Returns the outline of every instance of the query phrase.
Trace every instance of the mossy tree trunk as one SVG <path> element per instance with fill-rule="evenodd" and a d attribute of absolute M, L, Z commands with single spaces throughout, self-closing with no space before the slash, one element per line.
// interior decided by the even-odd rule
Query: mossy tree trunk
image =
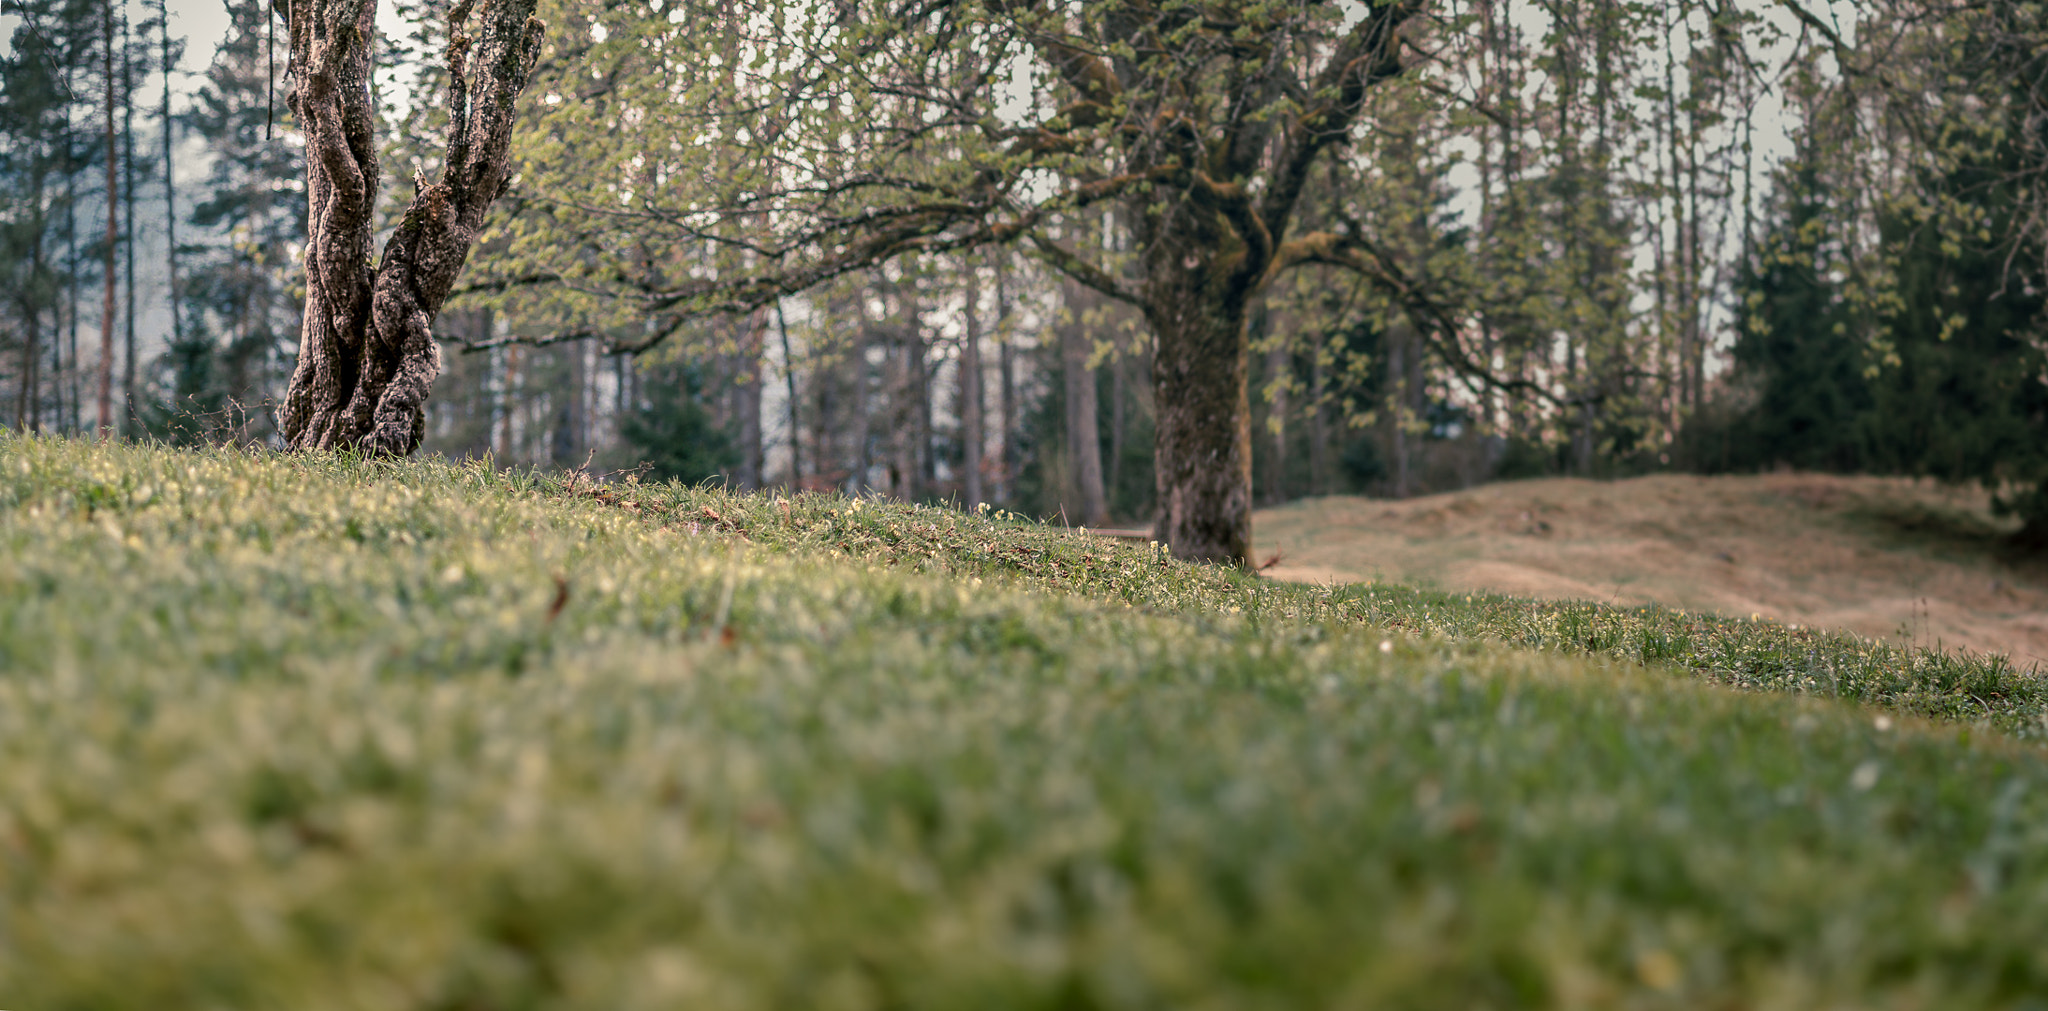
<path fill-rule="evenodd" d="M 287 22 L 296 85 L 288 100 L 306 135 L 309 206 L 305 314 L 296 369 L 281 411 L 281 429 L 288 446 L 299 449 L 356 449 L 379 455 L 406 455 L 417 449 L 424 427 L 425 403 L 441 363 L 431 327 L 483 223 L 485 212 L 507 181 L 508 150 L 516 106 L 540 51 L 545 26 L 533 16 L 536 0 L 459 0 L 448 15 L 449 134 L 441 179 L 420 188 L 373 267 L 371 243 L 379 175 L 369 86 L 376 0 L 274 0 L 274 13 Z"/>
<path fill-rule="evenodd" d="M 1251 292 L 1225 278 L 1214 278 L 1207 258 L 1180 242 L 1159 242 L 1160 262 L 1153 264 L 1145 309 L 1154 337 L 1156 539 L 1170 545 L 1178 558 L 1243 564 L 1249 557 L 1253 481 L 1248 386 L 1247 305 Z"/>

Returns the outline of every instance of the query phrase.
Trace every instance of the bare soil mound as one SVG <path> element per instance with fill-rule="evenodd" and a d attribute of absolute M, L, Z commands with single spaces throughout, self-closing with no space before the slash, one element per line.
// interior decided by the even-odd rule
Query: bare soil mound
<path fill-rule="evenodd" d="M 1391 580 L 1448 590 L 1642 604 L 1761 617 L 1929 646 L 2006 654 L 2018 666 L 2048 665 L 2048 564 L 2012 561 L 2000 541 L 2013 527 L 1992 517 L 1984 492 L 1900 479 L 1801 474 L 1710 477 L 1662 475 L 1611 482 L 1565 479 L 1508 482 L 1402 502 L 1331 496 L 1258 512 L 1254 527 L 1257 558 L 1282 557 L 1269 575 L 1306 582 Z"/>

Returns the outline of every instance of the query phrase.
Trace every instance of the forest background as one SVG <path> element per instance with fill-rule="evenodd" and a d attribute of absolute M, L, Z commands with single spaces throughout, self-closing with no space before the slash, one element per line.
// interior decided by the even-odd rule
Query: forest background
<path fill-rule="evenodd" d="M 1252 487 L 1260 504 L 1341 492 L 1403 497 L 1510 477 L 1792 468 L 1914 474 L 1986 483 L 2024 523 L 2018 546 L 2048 544 L 2048 350 L 2043 325 L 2044 14 L 2025 4 L 1487 3 L 1424 6 L 1404 30 L 1405 71 L 1369 94 L 1355 126 L 1305 180 L 1304 225 L 1374 241 L 1370 264 L 1306 263 L 1265 290 L 1248 312 Z M 673 296 L 682 280 L 747 276 L 760 254 L 733 236 L 800 227 L 819 212 L 774 166 L 858 178 L 881 155 L 972 166 L 951 126 L 1012 139 L 1063 115 L 1062 81 L 1028 52 L 984 57 L 948 106 L 933 99 L 930 57 L 1008 15 L 1006 5 L 937 5 L 960 18 L 919 21 L 898 4 L 815 5 L 543 4 L 550 46 L 523 99 L 514 178 L 436 330 L 445 347 L 422 448 L 514 466 L 573 468 L 994 505 L 1093 526 L 1148 523 L 1155 512 L 1153 339 L 1139 313 L 1108 295 L 1142 258 L 1127 207 L 1066 199 L 1043 179 L 1020 190 L 1047 241 L 913 246 L 750 303 Z M 9 0 L 11 45 L 0 68 L 0 406 L 14 428 L 214 442 L 272 443 L 302 313 L 303 147 L 284 101 L 291 79 L 262 4 L 228 0 L 229 30 L 205 68 L 189 67 L 166 0 Z M 390 216 L 410 194 L 402 179 L 437 168 L 444 68 L 438 8 L 393 8 L 376 62 Z M 813 104 L 770 137 L 758 127 L 790 95 L 817 23 L 869 57 L 804 80 Z M 1335 4 L 1321 29 L 1334 38 L 1368 9 Z"/>

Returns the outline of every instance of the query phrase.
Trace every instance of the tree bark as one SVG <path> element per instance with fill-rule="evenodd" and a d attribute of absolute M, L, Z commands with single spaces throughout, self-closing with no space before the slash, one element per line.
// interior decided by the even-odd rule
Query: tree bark
<path fill-rule="evenodd" d="M 517 387 L 519 380 L 519 366 L 523 349 L 515 345 L 503 348 L 504 361 L 499 399 L 500 422 L 499 449 L 496 459 L 501 466 L 509 466 L 516 456 L 516 444 L 515 413 L 518 402 Z"/>
<path fill-rule="evenodd" d="M 1002 263 L 999 259 L 996 266 L 997 326 L 1000 408 L 998 450 L 998 501 L 1010 502 L 1014 494 L 1014 465 L 1016 454 L 1014 435 L 1016 430 L 1017 396 L 1014 343 L 1005 326 L 1008 320 L 1009 306 Z"/>
<path fill-rule="evenodd" d="M 74 432 L 82 425 L 77 347 L 81 305 L 80 270 L 76 210 L 76 170 L 67 158 L 66 173 L 66 304 L 53 321 L 51 337 L 55 360 L 51 377 L 57 402 L 56 423 L 62 430 Z M 70 111 L 67 105 L 64 134 L 68 146 L 72 135 Z"/>
<path fill-rule="evenodd" d="M 782 350 L 788 401 L 787 412 L 790 446 L 790 477 L 789 486 L 792 494 L 803 489 L 803 476 L 798 388 L 796 376 L 796 366 L 782 304 L 779 299 L 775 304 L 775 312 Z"/>
<path fill-rule="evenodd" d="M 1286 501 L 1287 436 L 1286 431 L 1289 402 L 1285 378 L 1291 369 L 1291 353 L 1282 342 L 1267 351 L 1265 366 L 1265 380 L 1271 393 L 1267 408 L 1267 435 L 1270 440 L 1271 452 L 1266 473 L 1266 497 L 1269 505 L 1279 505 Z M 1263 340 L 1267 327 L 1261 317 L 1256 325 Z"/>
<path fill-rule="evenodd" d="M 1329 442 L 1328 406 L 1325 402 L 1325 387 L 1324 368 L 1321 351 L 1317 349 L 1311 356 L 1310 363 L 1311 375 L 1309 392 L 1308 421 L 1310 427 L 1309 442 L 1310 495 L 1322 496 L 1330 493 L 1328 458 Z"/>
<path fill-rule="evenodd" d="M 1101 458 L 1098 399 L 1095 378 L 1088 365 L 1093 343 L 1081 318 L 1090 300 L 1080 292 L 1079 285 L 1070 280 L 1063 285 L 1069 318 L 1059 326 L 1065 395 L 1067 440 L 1080 515 L 1074 518 L 1083 526 L 1100 527 L 1108 524 L 1108 515 Z"/>
<path fill-rule="evenodd" d="M 113 68 L 113 0 L 104 0 L 103 68 L 105 88 L 106 226 L 104 258 L 104 288 L 101 349 L 98 373 L 96 435 L 103 439 L 111 434 L 111 387 L 113 347 L 116 307 L 118 220 L 119 203 L 115 119 L 115 90 Z"/>
<path fill-rule="evenodd" d="M 983 384 L 978 307 L 979 292 L 975 263 L 968 264 L 963 320 L 964 332 L 958 368 L 959 391 L 958 402 L 963 449 L 962 456 L 963 477 L 961 507 L 973 511 L 984 501 L 983 476 Z"/>
<path fill-rule="evenodd" d="M 449 15 L 450 123 L 444 172 L 438 181 L 421 187 L 404 213 L 374 269 L 371 265 L 371 235 L 379 176 L 369 85 L 376 5 L 375 0 L 275 0 L 277 14 L 286 15 L 296 82 L 288 100 L 306 134 L 309 204 L 305 314 L 297 366 L 280 412 L 285 442 L 294 449 L 357 449 L 377 455 L 410 455 L 423 435 L 425 402 L 440 367 L 438 346 L 430 329 L 483 224 L 484 213 L 507 182 L 508 151 L 516 104 L 539 55 L 545 27 L 533 15 L 536 0 L 483 0 L 471 35 L 474 0 L 459 0 Z"/>
<path fill-rule="evenodd" d="M 915 440 L 913 448 L 913 462 L 917 469 L 920 498 L 933 494 L 937 479 L 936 460 L 933 443 L 934 428 L 933 419 L 934 402 L 932 384 L 934 368 L 931 343 L 925 336 L 921 311 L 913 311 L 908 321 L 907 337 L 911 354 L 909 362 L 913 399 L 912 409 Z"/>
<path fill-rule="evenodd" d="M 168 0 L 159 0 L 162 86 L 161 122 L 166 223 L 166 242 L 167 294 L 171 324 L 170 334 L 173 342 L 181 336 L 181 307 L 178 274 L 174 164 L 174 121 L 171 108 L 171 86 L 172 54 L 168 23 Z"/>
<path fill-rule="evenodd" d="M 877 464 L 877 451 L 894 449 L 883 444 L 882 434 L 876 431 L 877 420 L 884 405 L 877 402 L 891 396 L 896 354 L 888 327 L 887 292 L 883 291 L 882 298 L 884 303 L 879 320 L 869 317 L 866 299 L 855 299 L 863 330 L 859 344 L 861 349 L 855 365 L 854 409 L 858 420 L 852 431 L 856 433 L 857 443 L 847 457 L 854 463 L 847 487 L 847 494 L 857 494 L 874 486 L 871 479 Z M 870 358 L 879 360 L 879 374 L 870 376 Z M 883 418 L 884 425 L 893 422 L 893 418 Z"/>
<path fill-rule="evenodd" d="M 18 392 L 15 423 L 17 430 L 36 431 L 40 429 L 37 383 L 40 310 L 29 303 L 24 314 L 25 334 L 22 355 L 22 375 Z"/>
<path fill-rule="evenodd" d="M 550 454 L 556 466 L 565 469 L 578 468 L 585 460 L 584 417 L 584 347 L 582 342 L 574 341 L 559 346 L 558 359 L 560 370 L 554 393 L 556 400 L 556 415 Z"/>
<path fill-rule="evenodd" d="M 1129 394 L 1123 361 L 1120 355 L 1108 364 L 1111 382 L 1110 445 L 1106 481 L 1106 499 L 1113 503 L 1118 489 L 1122 487 L 1123 463 L 1126 456 Z"/>
<path fill-rule="evenodd" d="M 1191 294 L 1167 311 L 1149 311 L 1157 343 L 1154 370 L 1156 415 L 1155 476 L 1159 513 L 1155 535 L 1183 559 L 1241 564 L 1249 558 L 1252 485 L 1245 314 L 1242 301 L 1201 299 Z"/>
<path fill-rule="evenodd" d="M 767 314 L 765 310 L 757 310 L 744 322 L 745 332 L 740 342 L 731 397 L 731 406 L 738 433 L 739 460 L 735 475 L 735 483 L 741 489 L 751 491 L 760 489 L 764 483 L 764 447 L 762 416 L 762 354 L 765 341 Z"/>
<path fill-rule="evenodd" d="M 136 386 L 135 209 L 136 194 L 135 171 L 133 54 L 128 25 L 124 19 L 123 31 L 122 89 L 123 97 L 123 202 L 127 234 L 124 246 L 125 304 L 123 325 L 122 432 L 132 439 L 138 434 L 139 420 L 135 399 Z"/>
<path fill-rule="evenodd" d="M 1388 359 L 1389 377 L 1394 387 L 1389 413 L 1394 466 L 1391 495 L 1396 499 L 1407 499 L 1410 495 L 1410 450 L 1407 434 L 1408 387 L 1409 383 L 1408 356 L 1409 348 L 1404 329 L 1398 324 L 1390 334 Z"/>

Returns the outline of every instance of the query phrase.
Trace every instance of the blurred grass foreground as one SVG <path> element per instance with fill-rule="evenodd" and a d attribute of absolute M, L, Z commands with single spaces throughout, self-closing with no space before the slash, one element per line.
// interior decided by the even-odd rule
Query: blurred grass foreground
<path fill-rule="evenodd" d="M 820 496 L 788 498 L 500 473 L 478 466 L 176 450 L 4 436 L 0 454 L 0 1008 L 973 1008 L 2048 1007 L 2048 774 L 2039 671 L 1700 614 L 1419 593 L 1391 586 L 1303 587 L 1164 560 L 1154 550 L 996 517 Z"/>

